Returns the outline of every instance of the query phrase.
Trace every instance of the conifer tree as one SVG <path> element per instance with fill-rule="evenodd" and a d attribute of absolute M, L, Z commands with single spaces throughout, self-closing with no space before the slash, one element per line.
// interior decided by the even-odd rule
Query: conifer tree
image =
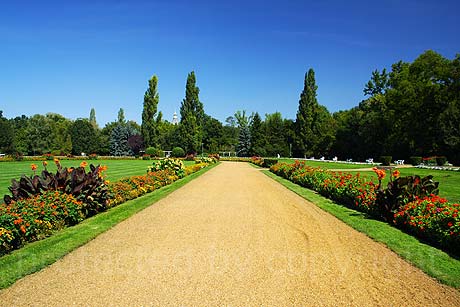
<path fill-rule="evenodd" d="M 91 108 L 89 120 L 92 125 L 95 129 L 98 129 L 98 125 L 97 125 L 95 109 L 93 108 Z"/>
<path fill-rule="evenodd" d="M 304 88 L 300 96 L 299 105 L 296 117 L 296 144 L 297 154 L 301 156 L 309 156 L 313 154 L 316 141 L 316 137 L 314 133 L 314 128 L 315 123 L 314 119 L 319 107 L 316 96 L 316 92 L 317 88 L 315 80 L 315 75 L 313 69 L 311 67 L 305 75 L 304 84 Z"/>
<path fill-rule="evenodd" d="M 158 79 L 155 75 L 148 81 L 149 85 L 144 95 L 144 99 L 142 117 L 141 133 L 144 140 L 145 147 L 158 147 L 158 135 L 157 122 L 155 118 L 159 101 L 159 95 L 157 91 Z"/>
<path fill-rule="evenodd" d="M 132 153 L 130 147 L 128 143 L 129 132 L 127 127 L 119 123 L 118 123 L 112 131 L 110 138 L 110 154 L 114 156 L 124 156 L 131 155 Z"/>

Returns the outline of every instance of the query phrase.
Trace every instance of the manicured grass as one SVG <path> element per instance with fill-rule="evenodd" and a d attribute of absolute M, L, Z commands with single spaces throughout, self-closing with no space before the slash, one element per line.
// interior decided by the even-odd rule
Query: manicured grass
<path fill-rule="evenodd" d="M 337 204 L 319 195 L 313 191 L 309 190 L 280 177 L 268 171 L 264 171 L 265 174 L 288 188 L 302 197 L 314 203 L 319 207 L 335 216 L 353 228 L 367 235 L 376 241 L 384 244 L 403 258 L 436 279 L 443 283 L 456 288 L 460 288 L 460 260 L 450 257 L 447 253 L 423 243 L 411 236 L 383 222 L 367 218 L 364 214 Z"/>
<path fill-rule="evenodd" d="M 123 177 L 127 177 L 135 175 L 141 175 L 145 174 L 148 166 L 152 165 L 153 160 L 86 160 L 88 164 L 100 165 L 106 165 L 108 168 L 106 172 L 107 179 L 111 181 L 116 181 Z M 22 174 L 32 175 L 31 164 L 33 163 L 38 166 L 37 173 L 38 174 L 43 170 L 42 161 L 37 161 L 33 162 L 29 161 L 22 161 L 18 162 L 0 162 L 0 201 L 2 200 L 4 195 L 9 194 L 8 187 L 10 186 L 12 178 L 18 180 Z M 63 167 L 78 167 L 82 161 L 76 160 L 62 160 L 61 163 Z M 56 172 L 56 166 L 53 161 L 47 161 L 48 163 L 47 169 L 51 172 Z M 194 161 L 184 161 L 185 166 L 186 165 L 194 164 Z"/>
<path fill-rule="evenodd" d="M 320 167 L 326 169 L 355 169 L 366 168 L 370 168 L 374 166 L 373 164 L 354 164 L 350 163 L 330 162 L 315 161 L 307 160 L 301 160 L 299 161 L 305 162 L 306 165 L 314 167 Z M 277 160 L 280 162 L 291 163 L 293 163 L 297 159 L 282 158 Z"/>
<path fill-rule="evenodd" d="M 439 195 L 446 198 L 451 202 L 460 203 L 460 172 L 452 171 L 430 170 L 426 169 L 412 168 L 401 168 L 397 170 L 400 170 L 401 176 L 418 175 L 424 177 L 430 175 L 434 176 L 433 180 L 439 182 Z M 376 175 L 371 171 L 359 171 L 362 175 L 367 177 L 377 183 Z M 383 182 L 384 184 L 388 183 L 390 175 L 387 171 L 387 175 Z M 359 173 L 356 171 L 349 171 L 352 173 Z"/>
<path fill-rule="evenodd" d="M 0 258 L 0 289 L 6 288 L 22 277 L 35 272 L 53 263 L 75 249 L 83 245 L 93 239 L 98 235 L 106 231 L 115 225 L 156 202 L 217 165 L 213 164 L 208 167 L 175 182 L 158 190 L 120 205 L 86 220 L 76 226 L 70 227 L 59 232 L 46 239 L 28 244 L 22 248 Z"/>

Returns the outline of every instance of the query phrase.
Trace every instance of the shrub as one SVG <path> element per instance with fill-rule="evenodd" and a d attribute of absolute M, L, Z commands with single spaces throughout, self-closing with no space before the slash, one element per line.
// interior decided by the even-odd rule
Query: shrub
<path fill-rule="evenodd" d="M 183 148 L 179 147 L 175 147 L 172 149 L 171 156 L 176 158 L 180 158 L 185 156 L 185 152 Z"/>
<path fill-rule="evenodd" d="M 392 156 L 381 156 L 380 159 L 380 163 L 381 161 L 382 165 L 387 166 L 389 166 L 392 160 Z"/>
<path fill-rule="evenodd" d="M 422 157 L 423 164 L 428 165 L 436 165 L 436 157 L 424 157 L 423 159 Z"/>
<path fill-rule="evenodd" d="M 411 164 L 415 166 L 418 165 L 422 164 L 422 157 L 418 156 L 411 156 L 410 159 Z"/>
<path fill-rule="evenodd" d="M 146 154 L 152 157 L 155 157 L 157 154 L 157 149 L 154 147 L 148 147 L 147 149 L 146 147 L 145 154 Z"/>
<path fill-rule="evenodd" d="M 98 155 L 95 153 L 90 154 L 88 157 L 90 160 L 97 160 L 98 159 Z"/>
<path fill-rule="evenodd" d="M 147 172 L 153 172 L 165 170 L 171 170 L 174 174 L 180 178 L 184 177 L 185 173 L 185 168 L 184 163 L 180 160 L 178 159 L 168 158 L 166 159 L 165 159 L 153 162 L 152 166 L 148 167 Z"/>
<path fill-rule="evenodd" d="M 446 164 L 447 160 L 445 156 L 437 156 L 436 159 L 436 164 L 439 166 L 444 166 Z"/>
<path fill-rule="evenodd" d="M 274 165 L 278 163 L 278 160 L 276 159 L 270 158 L 266 158 L 264 159 L 263 160 L 263 166 L 266 167 L 270 168 L 273 164 Z"/>
<path fill-rule="evenodd" d="M 146 154 L 142 155 L 142 160 L 150 160 L 151 158 L 149 154 Z"/>

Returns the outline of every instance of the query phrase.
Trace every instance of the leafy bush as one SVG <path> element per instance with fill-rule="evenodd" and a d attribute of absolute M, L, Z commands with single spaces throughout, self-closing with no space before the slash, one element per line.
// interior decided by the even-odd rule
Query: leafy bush
<path fill-rule="evenodd" d="M 273 164 L 274 165 L 278 163 L 278 160 L 276 159 L 270 158 L 266 158 L 264 159 L 263 160 L 263 166 L 266 167 L 270 168 Z"/>
<path fill-rule="evenodd" d="M 437 156 L 436 158 L 436 162 L 438 166 L 444 166 L 446 164 L 447 160 L 445 156 Z"/>
<path fill-rule="evenodd" d="M 382 165 L 387 166 L 389 166 L 392 160 L 392 156 L 381 156 L 380 159 L 380 163 L 381 161 Z"/>
<path fill-rule="evenodd" d="M 185 152 L 183 148 L 179 147 L 175 147 L 172 149 L 171 156 L 175 158 L 180 158 L 185 156 Z"/>
<path fill-rule="evenodd" d="M 184 163 L 180 160 L 178 159 L 168 158 L 166 159 L 160 160 L 153 162 L 152 166 L 148 167 L 147 172 L 153 172 L 165 170 L 171 170 L 174 174 L 180 178 L 184 177 L 185 175 L 185 168 Z"/>
<path fill-rule="evenodd" d="M 154 147 L 148 147 L 147 149 L 146 147 L 145 154 L 150 156 L 152 157 L 155 157 L 157 154 L 157 149 Z"/>
<path fill-rule="evenodd" d="M 438 164 L 436 162 L 436 157 L 424 157 L 423 159 L 422 157 L 423 164 L 428 165 L 434 165 Z"/>
<path fill-rule="evenodd" d="M 142 156 L 142 160 L 150 160 L 151 159 L 150 155 L 146 154 L 145 154 L 143 155 Z"/>
<path fill-rule="evenodd" d="M 98 155 L 94 153 L 91 154 L 87 157 L 91 160 L 97 160 L 98 159 Z"/>
<path fill-rule="evenodd" d="M 418 165 L 422 164 L 422 157 L 418 156 L 411 156 L 410 159 L 411 164 L 415 166 Z"/>

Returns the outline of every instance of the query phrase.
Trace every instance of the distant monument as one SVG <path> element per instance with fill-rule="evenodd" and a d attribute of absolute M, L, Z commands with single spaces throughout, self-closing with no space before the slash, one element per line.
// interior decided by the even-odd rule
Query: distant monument
<path fill-rule="evenodd" d="M 179 122 L 178 117 L 176 112 L 174 112 L 172 122 L 172 124 L 177 125 Z"/>

